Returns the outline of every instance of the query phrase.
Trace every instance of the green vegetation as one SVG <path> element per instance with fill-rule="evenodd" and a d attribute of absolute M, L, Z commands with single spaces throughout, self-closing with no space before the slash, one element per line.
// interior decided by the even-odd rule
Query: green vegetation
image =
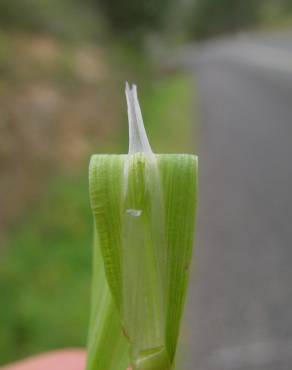
<path fill-rule="evenodd" d="M 144 55 L 120 45 L 105 45 L 104 24 L 94 1 L 64 0 L 17 0 L 13 1 L 3 0 L 0 4 L 0 76 L 1 105 L 0 166 L 1 173 L 0 194 L 1 211 L 0 226 L 1 237 L 0 292 L 1 297 L 0 314 L 0 365 L 34 353 L 52 349 L 86 344 L 90 302 L 92 226 L 88 195 L 87 167 L 89 155 L 95 152 L 125 152 L 127 144 L 125 99 L 123 92 L 125 78 L 137 82 L 142 94 L 141 100 L 146 124 L 155 150 L 162 152 L 182 152 L 187 148 L 191 152 L 192 123 L 189 116 L 191 101 L 191 87 L 187 77 L 180 74 L 165 75 L 157 71 Z M 163 17 L 160 13 L 157 25 Z"/>
<path fill-rule="evenodd" d="M 92 313 L 90 330 L 88 370 L 123 369 L 129 362 L 134 370 L 168 370 L 174 367 L 176 349 L 187 286 L 192 252 L 197 183 L 197 160 L 195 156 L 180 154 L 154 155 L 146 151 L 128 155 L 93 155 L 90 165 L 90 196 L 95 228 L 94 267 Z M 116 348 L 114 364 L 111 357 L 103 355 Z"/>
<path fill-rule="evenodd" d="M 266 32 L 266 31 L 291 29 L 292 23 L 292 0 L 270 0 L 266 2 L 264 7 L 262 7 L 260 17 L 260 30 Z"/>
<path fill-rule="evenodd" d="M 259 1 L 255 0 L 245 0 L 241 1 L 227 0 L 221 0 L 217 1 L 211 0 L 199 0 L 195 2 L 189 18 L 190 30 L 192 35 L 197 38 L 204 38 L 247 28 L 255 24 L 258 20 L 258 16 L 260 5 Z"/>
<path fill-rule="evenodd" d="M 5 363 L 33 353 L 56 348 L 85 345 L 88 325 L 91 276 L 92 221 L 89 208 L 87 174 L 86 166 L 82 161 L 82 170 L 75 169 L 75 174 L 58 176 L 48 181 L 41 204 L 35 206 L 21 218 L 11 231 L 1 252 L 0 278 L 0 288 L 2 303 L 0 307 L 0 346 L 1 350 L 0 363 Z M 149 126 L 149 133 L 155 144 L 154 149 L 158 150 L 162 147 L 169 151 L 173 148 L 174 137 L 177 136 L 176 151 L 182 151 L 188 143 L 192 126 L 188 112 L 190 111 L 190 86 L 186 77 L 181 74 L 167 77 L 157 78 L 155 82 L 148 81 L 146 90 L 141 98 L 146 126 Z M 121 140 L 125 133 L 115 136 L 116 146 L 121 147 Z M 163 135 L 158 124 L 173 135 Z M 101 151 L 95 144 L 94 151 Z M 177 107 L 181 115 L 177 117 Z M 140 91 L 144 91 L 143 84 Z M 111 147 L 115 147 L 112 140 Z M 126 131 L 125 125 L 122 132 Z M 126 151 L 125 145 L 122 152 Z"/>
<path fill-rule="evenodd" d="M 10 241 L 1 252 L 0 281 L 1 302 L 0 309 L 0 333 L 1 363 L 14 360 L 20 357 L 46 350 L 71 346 L 84 346 L 88 322 L 89 308 L 90 275 L 91 257 L 90 246 L 92 242 L 92 225 L 87 196 L 88 187 L 86 170 L 78 176 L 57 178 L 53 180 L 47 190 L 47 195 L 37 207 L 26 216 L 26 221 L 22 221 L 21 227 L 15 224 L 15 229 L 11 231 Z"/>
<path fill-rule="evenodd" d="M 0 365 L 37 352 L 64 347 L 86 345 L 90 301 L 92 226 L 88 195 L 87 164 L 90 152 L 125 152 L 127 145 L 126 117 L 123 92 L 125 78 L 138 84 L 144 119 L 154 152 L 173 153 L 194 152 L 195 124 L 190 118 L 197 114 L 189 78 L 185 74 L 159 72 L 141 51 L 126 48 L 119 43 L 120 38 L 139 41 L 149 32 L 161 30 L 164 26 L 179 25 L 176 19 L 185 16 L 183 9 L 175 10 L 185 3 L 189 30 L 192 38 L 205 38 L 248 28 L 291 26 L 292 0 L 198 0 L 190 3 L 172 0 L 155 1 L 109 0 L 0 0 L 0 101 L 1 105 L 0 130 L 0 168 L 1 172 L 0 193 L 1 214 L 0 223 L 1 236 L 0 257 Z M 104 352 L 104 360 L 119 358 L 124 346 L 121 342 L 115 353 Z M 106 34 L 107 22 L 114 35 L 109 46 Z M 114 327 L 118 321 L 109 320 Z M 172 13 L 174 18 L 167 18 Z"/>
<path fill-rule="evenodd" d="M 233 32 L 264 27 L 276 28 L 291 27 L 292 9 L 292 0 L 269 0 L 265 1 L 257 0 L 197 0 L 189 5 L 188 13 L 186 17 L 190 34 L 192 38 L 201 39 L 212 37 Z"/>
<path fill-rule="evenodd" d="M 125 39 L 139 41 L 149 31 L 158 31 L 163 29 L 168 20 L 169 13 L 170 8 L 175 4 L 175 0 L 163 0 L 159 2 L 155 0 L 150 0 L 137 2 L 132 0 L 121 1 L 117 0 L 19 0 L 13 0 L 13 7 L 10 0 L 1 0 L 0 5 L 0 19 L 2 28 L 24 30 L 31 32 L 40 32 L 53 35 L 73 41 L 80 40 L 97 39 L 104 40 L 105 33 L 100 31 L 106 31 L 106 23 L 113 32 L 117 32 L 114 39 L 121 36 Z"/>
<path fill-rule="evenodd" d="M 102 21 L 93 5 L 89 1 L 69 0 L 13 0 L 13 6 L 10 0 L 0 0 L 0 15 L 1 27 L 10 30 L 24 30 L 30 32 L 39 32 L 52 35 L 71 40 L 93 39 L 100 38 L 103 27 Z"/>
<path fill-rule="evenodd" d="M 116 0 L 94 0 L 104 13 L 111 26 L 114 31 L 118 31 L 119 36 L 123 35 L 132 40 L 138 40 L 148 31 L 156 31 L 162 28 L 165 23 L 167 15 L 169 15 L 169 8 L 173 1 L 171 0 L 163 0 L 159 1 L 153 0 L 142 1 L 126 0 L 122 1 Z"/>
<path fill-rule="evenodd" d="M 145 87 L 147 92 L 143 93 L 144 85 L 141 86 L 142 106 L 144 120 L 147 126 L 147 131 L 151 140 L 153 150 L 165 153 L 175 153 L 186 152 L 193 153 L 195 150 L 194 146 L 196 125 L 198 123 L 191 120 L 197 115 L 196 98 L 193 94 L 193 87 L 190 80 L 186 74 L 176 74 L 174 76 L 161 78 Z"/>

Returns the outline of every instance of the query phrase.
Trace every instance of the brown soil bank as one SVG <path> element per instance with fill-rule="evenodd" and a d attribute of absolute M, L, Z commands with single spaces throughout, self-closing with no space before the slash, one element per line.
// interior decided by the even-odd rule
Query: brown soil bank
<path fill-rule="evenodd" d="M 1 41 L 0 48 L 0 212 L 0 229 L 1 235 L 31 203 L 45 186 L 48 176 L 59 171 L 72 171 L 80 168 L 89 155 L 93 143 L 104 148 L 117 130 L 119 111 L 117 101 L 117 95 L 114 88 L 114 78 L 107 57 L 107 51 L 100 46 L 90 44 L 68 45 L 48 37 L 0 34 Z"/>

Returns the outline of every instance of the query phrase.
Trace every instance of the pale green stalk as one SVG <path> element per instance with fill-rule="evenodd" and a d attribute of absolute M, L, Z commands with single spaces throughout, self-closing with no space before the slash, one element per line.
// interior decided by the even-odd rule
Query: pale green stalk
<path fill-rule="evenodd" d="M 153 155 L 144 128 L 135 86 L 131 89 L 127 86 L 126 91 L 128 106 L 130 143 L 128 155 L 93 155 L 90 164 L 90 195 L 95 224 L 96 237 L 95 242 L 92 312 L 89 337 L 87 370 L 123 370 L 129 362 L 134 370 L 169 370 L 174 368 L 175 353 L 188 280 L 189 268 L 192 251 L 197 185 L 197 157 L 190 155 Z"/>

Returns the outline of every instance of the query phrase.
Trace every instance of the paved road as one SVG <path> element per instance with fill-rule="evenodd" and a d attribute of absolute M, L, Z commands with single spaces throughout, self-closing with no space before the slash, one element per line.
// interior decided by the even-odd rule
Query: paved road
<path fill-rule="evenodd" d="M 282 41 L 266 38 L 254 40 L 243 37 L 238 39 L 211 43 L 181 54 L 195 74 L 199 89 L 202 124 L 200 130 L 200 181 L 199 234 L 197 244 L 197 269 L 191 295 L 188 317 L 190 325 L 188 329 L 193 350 L 186 370 L 292 370 L 292 38 Z"/>

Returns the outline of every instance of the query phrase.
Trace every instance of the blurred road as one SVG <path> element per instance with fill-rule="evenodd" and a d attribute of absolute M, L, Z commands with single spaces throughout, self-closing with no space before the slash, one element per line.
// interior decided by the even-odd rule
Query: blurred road
<path fill-rule="evenodd" d="M 244 36 L 237 39 L 210 43 L 181 53 L 181 57 L 186 65 L 193 70 L 198 84 L 201 107 L 200 148 L 200 184 L 199 233 L 197 242 L 195 279 L 192 289 L 189 317 L 192 352 L 187 370 L 292 370 L 292 37 L 284 37 L 250 39 Z"/>

